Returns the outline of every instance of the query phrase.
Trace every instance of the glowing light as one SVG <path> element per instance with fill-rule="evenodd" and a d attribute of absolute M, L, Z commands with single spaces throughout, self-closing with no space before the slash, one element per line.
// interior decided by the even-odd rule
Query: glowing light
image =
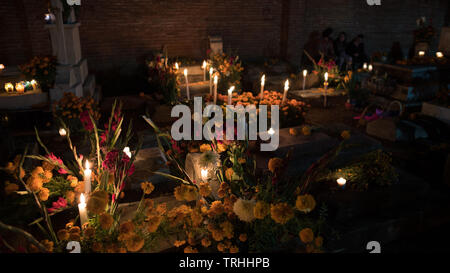
<path fill-rule="evenodd" d="M 64 128 L 60 128 L 59 131 L 60 136 L 66 136 L 67 134 L 66 130 Z"/>
<path fill-rule="evenodd" d="M 345 179 L 341 177 L 338 179 L 337 180 L 338 185 L 342 187 L 345 186 L 346 182 L 346 179 Z"/>

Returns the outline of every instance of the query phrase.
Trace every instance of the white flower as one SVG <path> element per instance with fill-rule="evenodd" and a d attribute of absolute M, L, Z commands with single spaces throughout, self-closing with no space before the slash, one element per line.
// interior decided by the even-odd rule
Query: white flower
<path fill-rule="evenodd" d="M 254 220 L 255 218 L 254 216 L 254 212 L 255 200 L 245 200 L 240 198 L 234 203 L 233 210 L 234 212 L 238 217 L 241 221 L 250 222 Z"/>

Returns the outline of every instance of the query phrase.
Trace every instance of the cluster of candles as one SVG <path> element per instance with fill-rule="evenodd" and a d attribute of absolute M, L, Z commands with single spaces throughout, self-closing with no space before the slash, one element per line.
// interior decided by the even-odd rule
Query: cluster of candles
<path fill-rule="evenodd" d="M 439 58 L 443 58 L 444 56 L 444 55 L 441 51 L 437 51 L 439 52 L 436 52 L 436 57 Z M 419 51 L 418 54 L 418 56 L 423 57 L 425 56 L 426 52 L 424 51 Z"/>
<path fill-rule="evenodd" d="M 370 71 L 369 72 L 373 71 L 373 65 L 371 64 L 367 65 L 369 64 L 365 63 L 363 65 L 363 69 L 366 70 Z"/>
<path fill-rule="evenodd" d="M 35 90 L 37 89 L 37 82 L 34 80 L 30 80 L 32 81 L 22 81 L 15 84 L 15 87 L 11 82 L 5 83 L 4 88 L 6 92 L 13 92 L 14 90 L 14 89 L 19 93 L 24 93 L 27 88 L 31 85 L 34 91 Z"/>

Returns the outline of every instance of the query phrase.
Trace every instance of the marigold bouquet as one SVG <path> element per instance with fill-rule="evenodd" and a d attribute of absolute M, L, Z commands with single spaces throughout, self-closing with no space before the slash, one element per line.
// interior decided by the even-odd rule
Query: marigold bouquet
<path fill-rule="evenodd" d="M 243 69 L 242 64 L 238 56 L 230 56 L 224 53 L 219 53 L 215 54 L 211 53 L 210 58 L 211 66 L 216 70 L 219 75 L 220 79 L 218 85 L 218 90 L 228 90 L 231 86 L 235 86 L 236 90 L 241 90 L 241 76 Z"/>
<path fill-rule="evenodd" d="M 28 80 L 34 79 L 38 82 L 40 86 L 43 91 L 48 91 L 53 85 L 55 80 L 56 74 L 56 58 L 53 56 L 36 56 L 30 60 L 30 62 L 19 66 L 19 68 Z"/>

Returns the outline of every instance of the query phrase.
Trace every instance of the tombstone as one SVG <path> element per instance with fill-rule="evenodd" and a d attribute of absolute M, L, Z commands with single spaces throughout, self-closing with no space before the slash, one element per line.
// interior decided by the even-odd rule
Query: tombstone
<path fill-rule="evenodd" d="M 210 44 L 211 53 L 215 54 L 219 54 L 223 53 L 223 44 L 222 37 L 218 36 L 209 36 L 209 40 Z"/>
<path fill-rule="evenodd" d="M 72 93 L 79 97 L 88 96 L 88 95 L 99 99 L 95 93 L 95 76 L 89 75 L 88 70 L 87 60 L 82 58 L 79 34 L 79 28 L 80 24 L 76 19 L 72 8 L 66 24 L 64 24 L 62 16 L 63 6 L 60 0 L 51 0 L 52 11 L 55 16 L 55 23 L 44 25 L 50 32 L 53 53 L 57 58 L 58 64 L 56 69 L 57 73 L 54 86 L 50 91 L 50 97 L 51 101 L 56 101 L 62 98 L 63 95 L 66 91 Z"/>

